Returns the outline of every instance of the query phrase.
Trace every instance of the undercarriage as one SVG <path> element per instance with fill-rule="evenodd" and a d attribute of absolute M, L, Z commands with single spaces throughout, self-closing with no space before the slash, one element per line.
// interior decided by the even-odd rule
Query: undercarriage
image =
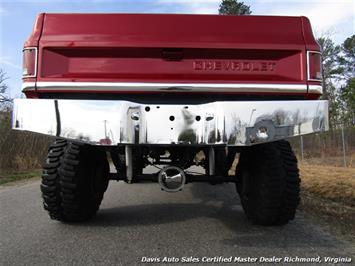
<path fill-rule="evenodd" d="M 216 184 L 226 182 L 235 182 L 235 176 L 228 176 L 228 171 L 232 166 L 237 152 L 237 148 L 228 148 L 225 146 L 216 146 L 218 147 L 206 146 L 143 146 L 128 145 L 119 147 L 116 149 L 110 149 L 110 154 L 117 173 L 110 173 L 110 179 L 119 181 L 120 180 L 130 183 L 147 182 L 147 181 L 156 182 L 160 184 L 162 190 L 169 192 L 176 192 L 181 190 L 185 184 L 193 182 L 208 182 L 212 184 Z"/>
<path fill-rule="evenodd" d="M 129 184 L 144 182 L 156 182 L 162 190 L 169 192 L 177 192 L 182 190 L 186 184 L 194 182 L 207 182 L 214 185 L 229 182 L 235 184 L 247 217 L 254 223 L 266 225 L 277 225 L 284 224 L 293 219 L 299 200 L 299 177 L 296 159 L 288 142 L 284 140 L 247 147 L 207 146 L 135 145 L 103 146 L 96 146 L 58 138 L 50 147 L 47 159 L 44 165 L 41 188 L 44 206 L 51 218 L 65 222 L 75 222 L 87 220 L 95 215 L 98 210 L 110 180 L 123 181 Z"/>

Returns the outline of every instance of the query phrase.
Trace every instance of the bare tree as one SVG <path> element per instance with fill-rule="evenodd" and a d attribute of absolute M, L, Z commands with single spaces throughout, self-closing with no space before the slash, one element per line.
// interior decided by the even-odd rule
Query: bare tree
<path fill-rule="evenodd" d="M 8 90 L 8 84 L 7 86 L 6 81 L 8 78 L 4 70 L 0 69 L 0 109 L 5 108 L 9 106 L 10 103 L 11 105 L 12 99 L 8 96 L 6 94 Z"/>

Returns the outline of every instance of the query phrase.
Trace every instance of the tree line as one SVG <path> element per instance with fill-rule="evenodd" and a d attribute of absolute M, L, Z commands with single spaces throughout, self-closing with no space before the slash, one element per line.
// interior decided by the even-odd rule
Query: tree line
<path fill-rule="evenodd" d="M 329 100 L 329 114 L 330 124 L 332 128 L 336 128 L 341 125 L 346 127 L 355 125 L 355 35 L 350 36 L 340 45 L 336 45 L 330 36 L 324 36 L 317 38 L 317 40 L 321 48 L 322 53 L 323 91 L 323 99 Z"/>
<path fill-rule="evenodd" d="M 5 71 L 2 69 L 0 69 L 0 111 L 3 110 L 11 104 L 12 100 L 9 96 L 8 93 L 8 86 L 6 82 L 6 81 L 8 78 Z"/>

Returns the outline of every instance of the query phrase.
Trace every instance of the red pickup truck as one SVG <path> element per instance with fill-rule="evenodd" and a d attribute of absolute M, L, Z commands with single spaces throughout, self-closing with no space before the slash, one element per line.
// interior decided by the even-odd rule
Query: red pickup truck
<path fill-rule="evenodd" d="M 319 99 L 322 93 L 321 52 L 312 34 L 310 22 L 304 17 L 137 14 L 39 14 L 32 33 L 25 43 L 23 54 L 23 90 L 27 99 L 15 99 L 12 128 L 56 136 L 56 140 L 50 147 L 44 167 L 41 188 L 45 208 L 51 218 L 66 222 L 81 221 L 91 218 L 97 211 L 110 180 L 122 180 L 128 183 L 157 182 L 163 190 L 170 192 L 180 191 L 189 182 L 208 182 L 212 184 L 235 182 L 246 215 L 254 223 L 268 225 L 284 224 L 293 219 L 299 200 L 299 176 L 296 158 L 286 138 L 328 130 L 328 103 Z M 235 176 L 229 173 L 236 157 L 238 161 Z M 109 161 L 115 166 L 116 171 L 110 171 Z M 190 170 L 193 165 L 200 167 L 199 171 Z"/>

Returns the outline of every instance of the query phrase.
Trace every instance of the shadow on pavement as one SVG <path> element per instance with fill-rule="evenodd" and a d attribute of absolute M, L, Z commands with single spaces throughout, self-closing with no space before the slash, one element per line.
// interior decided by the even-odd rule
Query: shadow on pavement
<path fill-rule="evenodd" d="M 257 226 L 250 223 L 246 218 L 243 212 L 234 184 L 228 184 L 212 186 L 208 184 L 195 184 L 190 187 L 193 197 L 202 201 L 195 203 L 167 203 L 134 205 L 104 209 L 100 210 L 97 216 L 92 220 L 80 226 L 89 226 L 102 227 L 113 226 L 118 228 L 123 227 L 146 226 L 153 225 L 170 224 L 187 221 L 194 224 L 193 220 L 204 221 L 204 223 L 212 223 L 208 220 L 198 218 L 211 218 L 221 222 L 221 232 L 231 232 L 219 240 L 222 244 L 230 246 L 263 247 L 308 247 L 312 246 L 323 247 L 335 247 L 337 244 L 333 237 L 329 234 L 324 233 L 319 227 L 314 226 L 307 221 L 300 215 L 293 221 L 286 226 L 274 227 Z M 213 232 L 213 234 L 218 234 L 218 232 Z"/>

